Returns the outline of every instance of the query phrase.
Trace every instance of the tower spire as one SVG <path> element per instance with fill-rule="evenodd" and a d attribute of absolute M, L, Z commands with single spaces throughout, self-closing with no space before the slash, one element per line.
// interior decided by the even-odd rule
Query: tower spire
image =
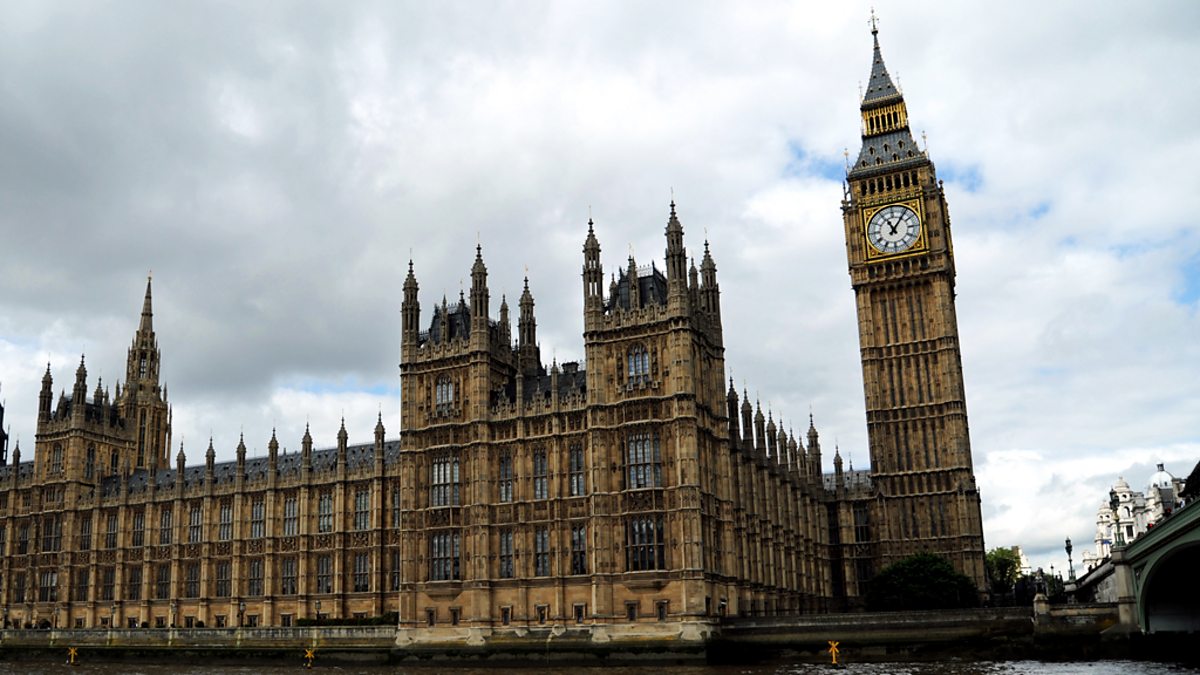
<path fill-rule="evenodd" d="M 873 54 L 872 69 L 866 92 L 863 98 L 863 103 L 874 102 L 895 97 L 899 98 L 900 94 L 892 81 L 882 58 L 880 45 L 878 37 L 877 19 L 872 11 L 871 20 L 871 33 L 873 37 Z"/>
<path fill-rule="evenodd" d="M 148 276 L 144 300 L 138 332 L 146 333 L 153 332 L 152 292 L 152 277 Z"/>

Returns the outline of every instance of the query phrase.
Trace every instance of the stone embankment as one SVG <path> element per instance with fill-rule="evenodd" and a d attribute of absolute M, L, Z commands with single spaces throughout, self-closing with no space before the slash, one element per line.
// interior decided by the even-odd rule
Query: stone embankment
<path fill-rule="evenodd" d="M 701 623 L 630 624 L 589 627 L 569 624 L 488 629 L 459 627 L 401 630 L 391 626 L 210 629 L 144 629 L 0 630 L 0 659 L 60 658 L 74 647 L 82 660 L 177 660 L 184 658 L 301 663 L 308 649 L 321 662 L 437 664 L 450 660 L 476 662 L 540 663 L 705 662 L 744 662 L 779 658 L 824 661 L 829 641 L 839 641 L 842 658 L 859 661 L 962 657 L 979 659 L 1128 657 L 1138 636 L 1101 634 L 1117 622 L 1115 604 L 1028 607 L 918 612 L 730 618 L 717 625 Z"/>

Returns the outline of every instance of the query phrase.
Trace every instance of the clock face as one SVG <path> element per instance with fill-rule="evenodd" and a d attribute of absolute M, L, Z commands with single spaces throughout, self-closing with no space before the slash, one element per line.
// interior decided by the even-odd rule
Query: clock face
<path fill-rule="evenodd" d="M 918 215 L 911 209 L 902 205 L 890 205 L 879 210 L 871 218 L 867 226 L 867 238 L 871 245 L 880 252 L 886 254 L 902 252 L 911 247 L 919 238 L 921 225 Z"/>

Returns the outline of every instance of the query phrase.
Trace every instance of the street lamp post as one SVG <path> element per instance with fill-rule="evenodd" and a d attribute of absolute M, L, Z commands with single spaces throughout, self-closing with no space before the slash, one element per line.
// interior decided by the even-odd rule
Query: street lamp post
<path fill-rule="evenodd" d="M 246 606 L 245 602 L 241 601 L 239 604 L 239 616 L 238 627 L 241 628 L 243 627 L 244 617 Z"/>
<path fill-rule="evenodd" d="M 170 611 L 171 615 L 170 626 L 173 629 L 177 627 L 177 603 L 174 599 L 170 603 Z"/>
<path fill-rule="evenodd" d="M 1072 553 L 1073 549 L 1071 539 L 1068 537 L 1065 541 L 1065 550 L 1068 556 L 1069 568 L 1069 580 L 1073 582 L 1075 579 L 1075 573 L 1073 567 Z"/>
<path fill-rule="evenodd" d="M 1124 541 L 1123 533 L 1121 529 L 1119 509 L 1120 499 L 1118 494 L 1115 489 L 1110 489 L 1110 499 L 1109 503 L 1113 518 L 1113 537 L 1112 544 L 1123 546 L 1125 542 Z"/>
<path fill-rule="evenodd" d="M 321 604 L 322 604 L 320 599 L 315 601 L 316 614 L 316 618 L 317 622 L 319 622 L 321 617 L 320 610 L 321 612 Z"/>

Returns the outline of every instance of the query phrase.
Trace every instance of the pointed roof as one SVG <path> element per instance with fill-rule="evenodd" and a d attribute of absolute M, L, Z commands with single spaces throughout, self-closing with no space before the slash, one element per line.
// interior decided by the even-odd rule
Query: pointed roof
<path fill-rule="evenodd" d="M 872 68 L 870 78 L 867 89 L 862 101 L 863 107 L 883 101 L 901 97 L 900 93 L 893 83 L 888 73 L 882 57 L 878 36 L 878 29 L 872 16 L 872 32 L 874 44 Z"/>
<path fill-rule="evenodd" d="M 153 332 L 152 294 L 152 278 L 148 276 L 146 289 L 139 327 L 139 332 Z"/>
<path fill-rule="evenodd" d="M 673 199 L 670 202 L 670 210 L 667 228 L 667 232 L 682 232 L 682 226 L 677 216 L 676 209 L 676 205 Z"/>

